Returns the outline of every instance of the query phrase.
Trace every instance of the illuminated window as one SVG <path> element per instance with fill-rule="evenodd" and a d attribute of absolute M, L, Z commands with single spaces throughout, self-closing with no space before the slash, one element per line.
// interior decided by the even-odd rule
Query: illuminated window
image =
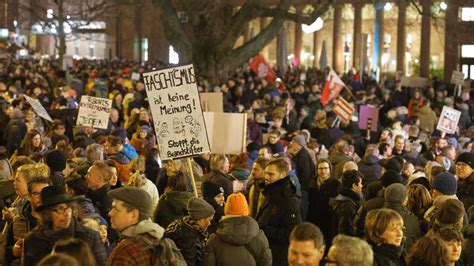
<path fill-rule="evenodd" d="M 474 7 L 462 7 L 461 10 L 461 21 L 474 21 Z"/>
<path fill-rule="evenodd" d="M 461 45 L 461 57 L 464 58 L 474 58 L 474 45 L 470 44 L 471 45 Z"/>

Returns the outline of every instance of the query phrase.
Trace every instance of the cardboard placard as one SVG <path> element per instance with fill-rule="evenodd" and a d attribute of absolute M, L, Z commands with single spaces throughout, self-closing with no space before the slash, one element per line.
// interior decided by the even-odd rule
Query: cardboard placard
<path fill-rule="evenodd" d="M 200 93 L 201 106 L 203 111 L 206 112 L 224 112 L 223 105 L 223 96 L 222 92 L 207 92 L 205 93 Z"/>
<path fill-rule="evenodd" d="M 359 117 L 359 128 L 362 129 L 369 129 L 372 131 L 377 132 L 378 121 L 379 109 L 375 107 L 366 105 L 367 106 L 360 106 Z"/>
<path fill-rule="evenodd" d="M 245 151 L 246 143 L 246 131 L 247 119 L 246 114 L 240 113 L 228 113 L 208 112 L 204 112 L 204 117 L 206 122 L 211 149 L 212 153 L 217 154 L 239 154 Z"/>
<path fill-rule="evenodd" d="M 155 131 L 157 135 L 157 139 L 160 146 L 160 155 L 162 160 L 186 157 L 203 153 L 210 152 L 210 147 L 205 124 L 201 108 L 199 95 L 195 77 L 194 66 L 191 64 L 142 74 L 154 122 Z"/>
<path fill-rule="evenodd" d="M 451 83 L 458 85 L 464 85 L 464 73 L 459 71 L 453 70 L 451 81 Z"/>
<path fill-rule="evenodd" d="M 415 76 L 410 77 L 404 76 L 401 79 L 400 85 L 406 87 L 419 87 L 421 88 L 427 86 L 428 82 L 428 79 L 426 78 Z"/>
<path fill-rule="evenodd" d="M 79 105 L 79 110 L 76 124 L 79 125 L 88 126 L 96 128 L 107 129 L 111 110 L 112 106 L 112 100 L 104 98 L 95 97 L 83 95 L 81 98 L 81 101 Z"/>
<path fill-rule="evenodd" d="M 443 106 L 443 107 L 436 129 L 445 132 L 449 134 L 454 134 L 456 130 L 461 114 L 461 112 L 457 110 L 447 106 Z"/>
<path fill-rule="evenodd" d="M 52 119 L 46 110 L 39 101 L 30 97 L 26 95 L 24 95 L 25 98 L 34 110 L 37 115 L 51 122 L 52 122 Z"/>

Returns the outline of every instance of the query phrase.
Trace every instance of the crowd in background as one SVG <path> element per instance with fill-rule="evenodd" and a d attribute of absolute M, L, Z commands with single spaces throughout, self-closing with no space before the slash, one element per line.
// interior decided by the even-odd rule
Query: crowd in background
<path fill-rule="evenodd" d="M 273 81 L 258 77 L 247 67 L 239 68 L 223 84 L 211 85 L 201 77 L 196 84 L 201 92 L 222 92 L 224 112 L 244 112 L 248 114 L 246 151 L 241 154 L 202 154 L 192 158 L 190 170 L 186 159 L 161 160 L 149 104 L 142 79 L 132 80 L 132 73 L 142 73 L 168 66 L 156 63 L 141 64 L 124 60 L 79 60 L 66 70 L 61 70 L 56 61 L 9 59 L 0 63 L 0 189 L 4 252 L 0 257 L 6 265 L 32 265 L 55 262 L 71 265 L 159 265 L 160 260 L 191 265 L 313 265 L 336 263 L 340 265 L 474 265 L 474 163 L 473 93 L 466 86 L 458 95 L 452 85 L 434 79 L 425 87 L 404 87 L 395 79 L 385 78 L 378 82 L 353 70 L 341 76 L 347 87 L 340 94 L 356 109 L 348 123 L 338 119 L 330 104 L 323 107 L 320 98 L 329 69 L 319 70 L 293 67 L 285 71 L 277 70 L 279 78 Z M 75 125 L 81 95 L 109 98 L 113 103 L 107 130 Z M 462 113 L 454 135 L 435 129 L 443 106 L 452 107 Z M 359 128 L 359 109 L 363 104 L 379 108 L 377 131 L 368 132 Z M 38 99 L 52 117 L 53 123 L 40 118 L 22 95 Z M 192 175 L 197 183 L 197 191 L 192 187 Z M 158 252 L 156 246 L 171 252 Z"/>

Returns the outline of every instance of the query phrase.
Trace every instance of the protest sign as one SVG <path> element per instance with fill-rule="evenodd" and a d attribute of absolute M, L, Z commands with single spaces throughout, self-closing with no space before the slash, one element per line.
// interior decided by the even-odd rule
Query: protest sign
<path fill-rule="evenodd" d="M 404 76 L 401 79 L 400 85 L 406 87 L 419 87 L 421 88 L 427 86 L 428 82 L 428 79 L 426 78 L 415 76 L 410 77 Z"/>
<path fill-rule="evenodd" d="M 343 98 L 339 97 L 335 102 L 334 107 L 333 105 L 333 110 L 336 114 L 344 123 L 348 123 L 351 120 L 352 114 L 355 110 L 356 109 Z"/>
<path fill-rule="evenodd" d="M 464 73 L 459 71 L 454 70 L 452 74 L 451 83 L 462 86 L 463 84 L 464 86 Z"/>
<path fill-rule="evenodd" d="M 34 110 L 38 116 L 39 116 L 51 122 L 52 122 L 52 119 L 48 113 L 38 100 L 32 98 L 26 95 L 24 95 L 25 98 Z"/>
<path fill-rule="evenodd" d="M 247 119 L 246 114 L 238 113 L 228 113 L 208 112 L 204 112 L 204 118 L 206 122 L 208 135 L 212 153 L 219 154 L 239 154 L 245 151 L 246 143 L 246 131 Z"/>
<path fill-rule="evenodd" d="M 160 155 L 162 160 L 180 158 L 210 152 L 209 144 L 206 127 L 201 108 L 200 102 L 193 65 L 185 65 L 177 67 L 145 73 L 143 73 L 144 84 L 149 101 L 152 114 L 158 142 L 160 146 Z"/>
<path fill-rule="evenodd" d="M 445 132 L 449 134 L 454 134 L 460 118 L 461 114 L 461 112 L 452 108 L 447 106 L 443 106 L 443 108 L 436 129 Z"/>
<path fill-rule="evenodd" d="M 138 81 L 140 78 L 140 74 L 136 72 L 133 72 L 131 76 L 131 80 L 134 81 Z"/>
<path fill-rule="evenodd" d="M 252 71 L 256 74 L 257 74 L 259 78 L 265 77 L 269 82 L 273 82 L 277 76 L 276 75 L 276 74 L 270 66 L 266 61 L 262 54 L 257 54 L 252 60 L 250 64 L 249 65 Z"/>
<path fill-rule="evenodd" d="M 108 125 L 110 112 L 112 107 L 112 100 L 96 97 L 82 95 L 81 100 L 79 106 L 79 110 L 76 124 L 79 125 L 88 126 L 96 128 L 107 129 Z"/>
<path fill-rule="evenodd" d="M 201 93 L 199 94 L 201 101 L 202 110 L 205 112 L 223 112 L 223 96 L 222 92 L 210 92 L 208 93 Z"/>
<path fill-rule="evenodd" d="M 377 130 L 378 120 L 379 110 L 378 108 L 371 106 L 367 105 L 365 106 L 360 106 L 359 117 L 359 128 L 362 129 L 369 129 L 372 131 L 376 132 Z"/>

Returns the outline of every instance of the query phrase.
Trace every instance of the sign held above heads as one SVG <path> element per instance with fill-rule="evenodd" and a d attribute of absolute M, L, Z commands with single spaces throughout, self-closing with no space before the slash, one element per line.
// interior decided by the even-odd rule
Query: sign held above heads
<path fill-rule="evenodd" d="M 25 98 L 32 107 L 38 116 L 39 116 L 51 122 L 53 122 L 52 119 L 46 110 L 42 105 L 37 99 L 34 99 L 26 95 L 24 95 Z"/>
<path fill-rule="evenodd" d="M 109 118 L 112 106 L 112 100 L 104 98 L 102 98 L 82 95 L 81 100 L 79 106 L 79 110 L 76 123 L 78 125 L 88 126 L 103 129 L 107 129 L 109 121 Z"/>
<path fill-rule="evenodd" d="M 454 70 L 452 74 L 451 83 L 462 86 L 464 85 L 464 73 L 459 71 Z"/>
<path fill-rule="evenodd" d="M 342 81 L 334 70 L 331 70 L 329 73 L 321 95 L 320 101 L 323 106 L 327 105 L 330 101 L 334 99 L 339 95 L 341 91 L 345 86 L 344 82 Z"/>
<path fill-rule="evenodd" d="M 201 106 L 204 112 L 224 112 L 223 103 L 223 96 L 222 92 L 208 92 L 204 93 L 199 93 L 199 94 L 201 101 Z"/>
<path fill-rule="evenodd" d="M 206 122 L 211 149 L 212 153 L 217 154 L 239 154 L 245 151 L 246 145 L 246 138 L 247 114 L 243 113 L 230 113 L 208 112 L 204 112 L 204 117 Z"/>
<path fill-rule="evenodd" d="M 436 129 L 449 134 L 454 134 L 456 131 L 457 126 L 459 122 L 461 114 L 461 112 L 457 110 L 447 106 L 443 106 L 442 112 L 441 112 Z"/>
<path fill-rule="evenodd" d="M 158 143 L 160 147 L 160 156 L 162 160 L 172 159 L 186 157 L 200 154 L 210 152 L 209 142 L 206 129 L 206 125 L 203 117 L 198 90 L 195 77 L 194 68 L 192 64 L 155 71 L 142 74 L 144 79 L 145 89 L 148 97 Z"/>
<path fill-rule="evenodd" d="M 352 114 L 355 110 L 355 108 L 343 98 L 339 97 L 335 102 L 333 106 L 333 110 L 336 114 L 344 123 L 348 123 L 351 119 L 352 118 Z"/>
<path fill-rule="evenodd" d="M 379 113 L 379 109 L 375 107 L 367 105 L 363 106 L 360 106 L 359 117 L 359 128 L 361 129 L 365 129 L 377 132 L 378 119 Z"/>

